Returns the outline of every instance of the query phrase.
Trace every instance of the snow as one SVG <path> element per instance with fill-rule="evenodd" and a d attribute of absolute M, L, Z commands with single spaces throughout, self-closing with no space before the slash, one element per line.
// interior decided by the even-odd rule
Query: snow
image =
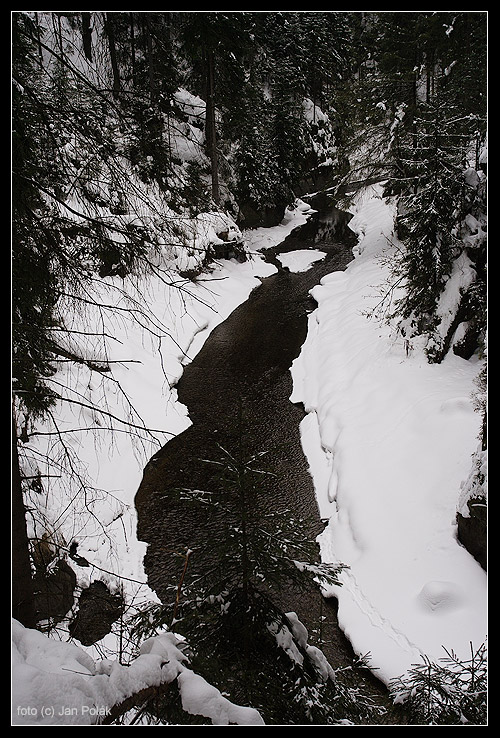
<path fill-rule="evenodd" d="M 295 612 L 287 612 L 286 616 L 289 622 L 291 631 L 296 641 L 301 647 L 305 649 L 307 654 L 318 670 L 320 674 L 325 681 L 329 678 L 335 680 L 335 675 L 332 667 L 321 650 L 309 644 L 308 641 L 309 635 L 307 630 Z"/>
<path fill-rule="evenodd" d="M 86 505 L 89 515 L 79 515 L 76 525 L 71 501 L 77 491 L 48 476 L 44 488 L 46 495 L 44 508 L 40 511 L 40 498 L 33 505 L 40 512 L 36 520 L 30 519 L 30 536 L 39 538 L 47 531 L 55 544 L 67 547 L 73 539 L 79 543 L 78 553 L 93 564 L 92 573 L 109 583 L 116 581 L 115 572 L 138 583 L 146 581 L 141 567 L 146 547 L 136 539 L 134 499 L 146 463 L 168 440 L 187 429 L 191 423 L 186 409 L 177 399 L 176 385 L 186 365 L 195 357 L 214 328 L 220 323 L 260 285 L 261 279 L 276 272 L 276 267 L 266 262 L 260 252 L 264 241 L 267 248 L 280 243 L 292 230 L 306 221 L 312 209 L 300 200 L 297 206 L 287 211 L 281 224 L 272 229 L 259 229 L 247 232 L 244 237 L 248 258 L 244 263 L 229 259 L 217 260 L 212 270 L 192 281 L 179 277 L 179 271 L 191 265 L 178 255 L 164 254 L 165 263 L 148 277 L 100 280 L 88 288 L 89 305 L 84 316 L 70 304 L 60 306 L 67 325 L 78 330 L 84 323 L 86 333 L 95 335 L 94 339 L 72 337 L 69 349 L 105 366 L 110 361 L 111 372 L 98 373 L 83 365 L 62 364 L 54 380 L 56 389 L 70 402 L 60 404 L 54 412 L 59 432 L 73 431 L 65 436 L 65 450 L 78 464 L 88 486 Z M 219 213 L 203 213 L 193 222 L 194 253 L 199 254 L 207 245 L 221 242 L 216 233 L 227 232 L 229 240 L 243 237 L 232 221 Z M 63 462 L 54 456 L 52 434 L 32 437 L 24 449 L 24 464 L 41 465 L 41 472 L 50 475 L 51 467 Z M 89 570 L 76 567 L 80 586 L 88 585 Z M 53 434 L 54 426 L 49 422 L 38 431 Z M 311 251 L 306 255 L 309 262 L 322 257 Z M 53 461 L 45 468 L 40 460 L 46 457 Z M 295 268 L 305 268 L 303 260 Z"/>
<path fill-rule="evenodd" d="M 487 492 L 488 456 L 487 451 L 479 445 L 474 455 L 469 474 L 462 482 L 460 496 L 457 511 L 464 517 L 470 517 L 470 510 L 468 505 L 469 499 L 473 504 L 485 504 L 479 502 L 478 497 L 487 501 Z"/>
<path fill-rule="evenodd" d="M 282 222 L 277 226 L 270 228 L 263 227 L 254 229 L 245 233 L 249 241 L 249 247 L 254 251 L 259 251 L 273 247 L 279 244 L 297 227 L 306 223 L 308 218 L 314 211 L 310 205 L 298 199 L 293 208 L 287 208 Z"/>
<path fill-rule="evenodd" d="M 83 355 L 104 364 L 110 359 L 112 371 L 100 374 L 83 366 L 62 365 L 55 378 L 57 388 L 71 403 L 59 405 L 54 413 L 60 431 L 73 430 L 65 438 L 65 449 L 78 463 L 87 481 L 87 515 L 80 514 L 75 524 L 71 500 L 75 492 L 58 479 L 47 479 L 45 504 L 37 520 L 30 519 L 30 535 L 41 537 L 46 527 L 53 542 L 67 547 L 73 539 L 79 543 L 78 553 L 92 563 L 91 573 L 109 583 L 118 580 L 112 574 L 145 583 L 142 563 L 146 546 L 137 540 L 134 498 L 140 483 L 144 466 L 160 447 L 191 425 L 186 408 L 178 401 L 175 386 L 186 364 L 194 358 L 213 329 L 229 315 L 259 285 L 262 278 L 276 272 L 276 267 L 266 263 L 260 255 L 249 253 L 249 259 L 241 264 L 233 260 L 220 260 L 211 272 L 192 282 L 180 278 L 174 269 L 135 283 L 131 277 L 124 290 L 122 279 L 113 278 L 97 283 L 89 296 L 99 305 L 111 305 L 110 309 L 89 307 L 85 315 L 86 332 L 99 335 L 90 345 L 87 338 L 80 349 Z M 40 465 L 43 457 L 53 458 L 53 436 L 33 437 L 23 451 Z M 88 585 L 89 570 L 80 568 L 73 563 L 81 586 Z M 82 314 L 72 316 L 67 307 L 66 322 L 81 327 Z M 199 226 L 207 239 L 213 236 L 214 228 L 207 229 L 206 218 Z M 48 422 L 40 431 L 51 432 L 55 428 Z M 145 587 L 138 587 L 144 595 L 156 599 Z M 115 309 L 130 308 L 117 315 Z M 128 422 L 135 424 L 131 434 Z M 57 541 L 51 532 L 57 528 Z"/>
<path fill-rule="evenodd" d="M 276 272 L 276 267 L 266 262 L 256 247 L 261 245 L 262 231 L 246 233 L 247 261 L 219 260 L 211 272 L 193 281 L 179 279 L 179 263 L 136 283 L 131 277 L 125 285 L 118 277 L 99 282 L 89 294 L 97 304 L 110 306 L 109 310 L 89 308 L 85 315 L 86 333 L 100 336 L 90 345 L 87 338 L 82 353 L 96 362 L 112 360 L 112 373 L 97 374 L 85 366 L 71 367 L 63 363 L 56 376 L 59 390 L 65 386 L 68 399 L 83 402 L 85 406 L 61 403 L 54 412 L 59 430 L 73 430 L 66 438 L 66 447 L 88 480 L 86 515 L 70 506 L 74 491 L 57 478 L 46 483 L 44 508 L 36 498 L 38 518 L 29 517 L 30 535 L 42 537 L 46 525 L 53 548 L 78 541 L 78 553 L 91 563 L 90 569 L 69 561 L 82 588 L 98 577 L 114 591 L 121 590 L 128 602 L 156 601 L 156 595 L 148 588 L 143 566 L 146 545 L 137 539 L 134 500 L 145 465 L 159 447 L 191 425 L 186 408 L 178 402 L 175 387 L 185 365 L 194 358 L 213 329 L 250 295 L 264 277 Z M 144 685 L 156 684 L 165 679 L 165 669 L 158 671 L 158 658 L 146 660 L 147 642 L 142 646 L 140 659 L 132 659 L 135 682 L 127 681 L 128 672 L 113 660 L 118 651 L 117 637 L 112 633 L 99 642 L 99 649 L 81 648 L 13 623 L 13 724 L 92 724 L 111 707 Z M 184 669 L 179 685 L 185 710 L 211 718 L 215 723 L 263 724 L 258 712 L 233 705 L 199 677 Z M 310 207 L 299 201 L 297 208 L 287 211 L 282 224 L 266 231 L 266 244 L 275 245 L 306 220 Z M 219 214 L 204 214 L 195 224 L 198 247 L 218 241 L 216 234 L 226 225 L 230 237 L 234 224 L 222 222 Z M 31 439 L 23 463 L 33 465 L 52 453 L 52 437 L 41 435 Z M 82 324 L 82 314 L 65 313 L 67 324 L 77 328 Z M 127 421 L 137 424 L 137 437 L 127 432 Z M 107 652 L 113 659 L 93 661 L 93 657 Z M 108 680 L 101 675 L 109 662 L 112 678 Z M 49 424 L 38 429 L 42 432 L 54 430 Z M 92 426 L 95 432 L 74 429 Z M 115 313 L 125 306 L 134 310 Z M 140 306 L 139 321 L 134 311 Z"/>
<path fill-rule="evenodd" d="M 326 254 L 324 252 L 313 250 L 306 249 L 283 253 L 277 257 L 284 267 L 288 268 L 292 272 L 300 272 L 307 271 L 314 262 L 325 258 Z"/>
<path fill-rule="evenodd" d="M 213 725 L 227 725 L 231 723 L 242 725 L 263 725 L 264 723 L 259 713 L 255 709 L 235 705 L 221 695 L 217 689 L 210 685 L 200 676 L 188 671 L 183 671 L 178 680 L 180 685 L 182 706 L 185 711 L 194 715 L 202 715 L 211 719 Z"/>
<path fill-rule="evenodd" d="M 203 122 L 205 114 L 205 102 L 200 98 L 190 93 L 183 88 L 179 88 L 173 95 L 173 103 L 180 108 L 187 120 L 182 127 L 171 126 L 169 129 L 170 137 L 170 143 L 172 151 L 178 158 L 184 162 L 199 161 L 200 153 L 204 145 L 203 126 Z"/>
<path fill-rule="evenodd" d="M 480 420 L 470 397 L 482 362 L 450 356 L 440 365 L 429 365 L 417 337 L 409 344 L 380 318 L 379 308 L 388 278 L 387 258 L 397 246 L 393 232 L 394 204 L 373 187 L 363 191 L 354 204 L 351 228 L 359 235 L 353 261 L 346 270 L 326 276 L 311 292 L 319 307 L 309 315 L 308 338 L 291 368 L 293 384 L 292 402 L 303 402 L 307 414 L 301 425 L 302 442 L 314 483 L 320 516 L 328 523 L 319 539 L 323 561 L 344 563 L 350 567 L 339 574 L 343 585 L 324 592 L 339 599 L 339 623 L 359 655 L 370 654 L 370 665 L 385 683 L 403 674 L 424 655 L 439 661 L 445 647 L 466 658 L 471 640 L 477 648 L 486 638 L 486 575 L 457 540 L 455 516 L 477 446 Z M 71 395 L 106 408 L 113 420 L 81 406 L 59 410 L 59 428 L 70 429 L 85 418 L 103 427 L 100 437 L 90 433 L 68 434 L 68 442 L 98 491 L 88 517 L 63 517 L 72 491 L 65 491 L 56 479 L 47 490 L 45 519 L 59 522 L 59 540 L 80 542 L 79 553 L 93 565 L 83 570 L 71 561 L 82 587 L 93 576 L 123 589 L 135 601 L 156 599 L 146 584 L 142 564 L 145 547 L 136 537 L 134 499 L 145 462 L 170 438 L 190 426 L 187 410 L 176 400 L 175 383 L 211 333 L 276 268 L 263 260 L 262 252 L 279 243 L 314 211 L 300 200 L 277 227 L 243 232 L 249 261 L 220 260 L 211 275 L 174 287 L 154 273 L 146 283 L 128 284 L 129 295 L 146 309 L 139 322 L 126 312 L 119 321 L 104 310 L 88 316 L 108 338 L 94 345 L 93 359 L 113 360 L 112 379 L 81 366 L 76 376 L 65 375 L 65 364 L 57 375 L 62 384 L 74 383 Z M 15 724 L 94 724 L 97 708 L 105 711 L 143 685 L 178 680 L 184 709 L 210 718 L 213 724 L 263 724 L 257 711 L 234 705 L 187 667 L 178 638 L 170 632 L 144 643 L 140 653 L 127 667 L 78 647 L 13 624 L 13 720 Z M 308 250 L 281 255 L 281 262 L 293 271 L 302 269 L 324 254 Z M 108 279 L 94 294 L 107 304 L 122 305 L 121 280 Z M 30 443 L 34 458 L 50 450 L 51 440 L 41 435 Z M 199 230 L 209 239 L 220 229 L 210 215 Z M 138 438 L 131 438 L 118 418 L 136 421 Z M 108 636 L 99 652 L 117 653 L 113 635 Z M 468 277 L 468 263 L 451 278 Z M 290 613 L 289 619 L 296 636 L 301 626 Z M 309 654 L 326 670 L 319 652 Z M 140 325 L 155 326 L 154 338 Z M 64 707 L 75 709 L 57 716 Z"/>
<path fill-rule="evenodd" d="M 324 592 L 339 599 L 339 623 L 359 655 L 371 654 L 370 663 L 381 680 L 388 683 L 426 656 L 437 661 L 445 656 L 443 648 L 453 649 L 460 657 L 468 658 L 471 641 L 476 648 L 486 640 L 486 574 L 456 538 L 456 515 L 462 483 L 468 477 L 480 429 L 480 416 L 473 408 L 474 381 L 483 365 L 476 359 L 466 361 L 452 354 L 440 365 L 428 364 L 418 337 L 409 344 L 381 319 L 378 309 L 389 278 L 387 259 L 397 246 L 393 232 L 393 202 L 383 199 L 377 186 L 363 192 L 354 205 L 351 227 L 359 236 L 354 259 L 345 271 L 326 276 L 312 292 L 319 308 L 310 314 L 307 340 L 292 367 L 293 384 L 292 402 L 303 402 L 307 413 L 301 427 L 303 448 L 309 462 L 321 516 L 329 522 L 319 538 L 323 560 L 348 565 L 339 577 L 343 585 Z M 468 280 L 468 264 L 461 264 L 461 274 Z"/>
<path fill-rule="evenodd" d="M 398 245 L 393 233 L 394 205 L 375 185 L 357 195 L 350 225 L 359 240 L 348 269 L 325 277 L 312 293 L 319 307 L 309 315 L 308 335 L 300 355 L 291 368 L 294 389 L 290 401 L 303 403 L 307 414 L 301 424 L 302 445 L 310 467 L 320 514 L 327 524 L 319 540 L 323 561 L 347 564 L 340 576 L 343 585 L 324 592 L 338 599 L 340 624 L 358 655 L 370 654 L 370 665 L 386 683 L 426 657 L 439 661 L 445 647 L 464 659 L 486 639 L 486 574 L 456 539 L 456 511 L 468 516 L 467 500 L 484 490 L 487 456 L 478 445 L 480 419 L 471 398 L 482 363 L 449 355 L 441 365 L 429 365 L 424 354 L 424 338 L 409 342 L 383 321 L 389 259 Z M 175 384 L 211 333 L 276 268 L 263 260 L 262 252 L 280 243 L 314 211 L 299 199 L 276 228 L 259 228 L 241 234 L 230 218 L 214 211 L 180 221 L 178 241 L 164 226 L 174 216 L 148 187 L 141 185 L 131 215 L 112 216 L 108 210 L 68 195 L 63 213 L 70 219 L 74 210 L 117 226 L 115 237 L 128 226 L 146 224 L 170 250 L 161 254 L 149 277 L 106 278 L 88 287 L 89 308 L 83 313 L 61 304 L 66 323 L 77 330 L 83 324 L 89 336 L 78 344 L 76 333 L 66 347 L 111 370 L 98 373 L 83 365 L 61 363 L 53 382 L 69 401 L 53 409 L 63 446 L 57 446 L 54 435 L 34 435 L 23 447 L 23 468 L 44 473 L 43 492 L 27 500 L 29 535 L 41 538 L 45 533 L 54 550 L 64 553 L 74 540 L 90 567 L 80 567 L 70 559 L 81 588 L 98 577 L 136 606 L 157 599 L 147 586 L 142 564 L 146 546 L 137 539 L 134 500 L 145 464 L 161 446 L 191 425 L 186 408 L 178 402 Z M 56 631 L 51 637 L 12 621 L 12 721 L 14 725 L 91 725 L 107 715 L 112 707 L 144 687 L 177 682 L 184 710 L 209 718 L 214 725 L 263 725 L 261 715 L 252 708 L 235 705 L 189 668 L 182 639 L 169 631 L 143 642 L 137 654 L 123 653 L 127 665 L 117 662 L 117 637 L 111 633 L 95 648 L 78 647 Z M 176 176 L 188 178 L 189 166 L 202 158 L 205 101 L 182 88 L 174 94 L 174 117 L 166 121 L 173 157 L 181 161 Z M 249 261 L 219 260 L 211 273 L 192 281 L 178 275 L 197 268 L 208 244 L 221 244 L 223 231 L 229 241 L 243 238 Z M 278 630 L 275 637 L 292 659 L 302 660 L 291 633 L 326 676 L 332 669 L 319 650 L 307 644 L 308 633 L 294 612 L 286 614 L 291 627 Z M 444 331 L 455 313 L 456 296 L 473 278 L 471 263 L 464 257 L 458 260 L 438 306 Z M 332 142 L 325 138 L 327 117 L 311 100 L 304 100 L 304 115 L 319 128 L 314 148 L 322 164 L 331 163 Z M 325 255 L 311 249 L 279 255 L 283 267 L 300 272 Z M 470 246 L 482 243 L 486 226 L 469 215 L 462 236 Z M 99 69 L 68 49 L 75 67 L 100 85 Z M 75 464 L 82 483 L 71 487 L 64 471 Z M 134 191 L 138 180 L 125 161 L 121 164 Z M 478 171 L 469 168 L 464 179 L 471 187 L 478 183 Z M 79 151 L 77 138 L 66 143 L 68 160 Z M 47 421 L 38 433 L 54 433 L 54 425 Z M 483 168 L 487 163 L 487 144 L 478 157 Z"/>
<path fill-rule="evenodd" d="M 13 655 L 13 680 L 12 725 L 93 725 L 109 715 L 112 708 L 143 689 L 177 681 L 183 707 L 190 714 L 208 716 L 214 725 L 262 725 L 263 721 L 257 710 L 233 704 L 216 689 L 188 668 L 180 639 L 168 632 L 146 640 L 141 646 L 139 656 L 127 666 L 105 660 L 94 661 L 80 648 L 68 643 L 59 643 L 34 630 L 27 629 L 14 619 L 12 627 Z"/>

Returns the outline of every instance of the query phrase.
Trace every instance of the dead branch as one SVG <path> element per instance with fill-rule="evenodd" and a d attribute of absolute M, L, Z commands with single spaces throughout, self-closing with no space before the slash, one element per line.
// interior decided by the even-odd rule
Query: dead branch
<path fill-rule="evenodd" d="M 110 725 L 124 715 L 133 708 L 139 708 L 141 715 L 151 700 L 163 696 L 171 687 L 171 683 L 162 683 L 164 684 L 150 686 L 143 689 L 126 699 L 122 702 L 113 706 L 108 713 L 99 724 L 104 725 Z"/>

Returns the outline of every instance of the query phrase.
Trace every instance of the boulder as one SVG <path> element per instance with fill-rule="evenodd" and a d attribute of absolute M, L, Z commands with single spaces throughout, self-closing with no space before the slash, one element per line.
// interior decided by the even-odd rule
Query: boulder
<path fill-rule="evenodd" d="M 486 572 L 487 568 L 487 507 L 482 498 L 473 498 L 467 503 L 470 514 L 468 516 L 458 513 L 457 517 L 458 529 L 458 539 L 463 545 L 482 567 Z"/>
<path fill-rule="evenodd" d="M 87 588 L 83 589 L 79 599 L 79 609 L 69 626 L 70 635 L 84 645 L 89 646 L 100 640 L 110 632 L 113 624 L 120 618 L 124 611 L 124 600 L 120 594 L 112 594 L 106 584 L 99 580 L 95 580 Z"/>

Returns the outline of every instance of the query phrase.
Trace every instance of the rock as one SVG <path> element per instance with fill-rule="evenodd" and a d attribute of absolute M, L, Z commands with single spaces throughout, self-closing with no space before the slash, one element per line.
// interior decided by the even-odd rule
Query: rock
<path fill-rule="evenodd" d="M 272 207 L 264 207 L 261 209 L 256 208 L 250 203 L 243 203 L 240 207 L 238 220 L 238 224 L 246 228 L 271 227 L 278 225 L 284 217 L 286 206 L 286 202 Z"/>
<path fill-rule="evenodd" d="M 113 595 L 104 582 L 96 580 L 83 590 L 79 599 L 79 610 L 69 626 L 70 635 L 84 645 L 89 646 L 100 640 L 111 631 L 113 623 L 120 618 L 124 611 L 124 602 L 121 595 Z"/>
<path fill-rule="evenodd" d="M 52 619 L 59 623 L 74 605 L 74 592 L 76 585 L 76 574 L 68 564 L 61 558 L 48 573 L 46 570 L 38 570 L 33 579 L 36 616 L 37 621 Z"/>
<path fill-rule="evenodd" d="M 486 572 L 487 568 L 487 509 L 482 498 L 470 499 L 467 504 L 470 514 L 467 516 L 457 513 L 458 533 L 458 539 L 463 545 L 482 567 Z"/>

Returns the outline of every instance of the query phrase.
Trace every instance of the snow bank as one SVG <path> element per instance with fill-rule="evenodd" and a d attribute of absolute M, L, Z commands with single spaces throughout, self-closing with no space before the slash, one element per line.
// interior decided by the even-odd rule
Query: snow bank
<path fill-rule="evenodd" d="M 321 260 L 327 255 L 325 253 L 317 250 L 304 249 L 290 252 L 286 252 L 277 256 L 278 259 L 284 267 L 288 268 L 292 272 L 300 272 L 307 271 L 314 262 Z"/>
<path fill-rule="evenodd" d="M 444 657 L 443 647 L 453 649 L 460 657 L 468 658 L 471 640 L 477 648 L 486 638 L 486 579 L 484 571 L 456 540 L 456 512 L 462 482 L 468 476 L 478 437 L 481 417 L 474 410 L 471 397 L 481 364 L 451 355 L 440 365 L 429 365 L 417 341 L 411 347 L 380 318 L 378 309 L 390 275 L 386 264 L 394 245 L 392 201 L 383 199 L 375 186 L 358 197 L 350 226 L 360 237 L 354 260 L 345 271 L 330 274 L 311 292 L 319 307 L 309 317 L 308 337 L 292 369 L 294 385 L 291 401 L 304 403 L 307 414 L 301 426 L 303 448 L 310 465 L 321 516 L 329 521 L 319 540 L 324 561 L 347 563 L 348 568 L 339 575 L 343 586 L 326 592 L 339 600 L 339 623 L 360 656 L 369 652 L 378 677 L 387 682 L 405 672 L 425 654 L 435 661 Z"/>
<path fill-rule="evenodd" d="M 145 463 L 158 447 L 191 424 L 185 407 L 178 402 L 174 386 L 185 366 L 194 358 L 213 329 L 241 304 L 262 279 L 277 270 L 265 262 L 257 250 L 262 247 L 262 232 L 258 230 L 243 234 L 250 258 L 242 264 L 232 260 L 220 260 L 206 280 L 168 285 L 164 274 L 128 287 L 129 301 L 146 306 L 140 322 L 127 312 L 121 320 L 100 310 L 86 314 L 86 333 L 92 333 L 93 320 L 100 338 L 91 358 L 97 361 L 114 360 L 111 382 L 83 366 L 66 374 L 63 365 L 56 378 L 62 384 L 72 388 L 71 393 L 99 407 L 105 398 L 106 413 L 132 419 L 146 427 L 160 429 L 151 438 L 144 432 L 138 440 L 120 431 L 120 423 L 96 436 L 84 431 L 68 435 L 68 448 L 72 448 L 93 487 L 105 491 L 90 506 L 87 519 L 68 506 L 70 495 L 59 482 L 48 486 L 43 520 L 59 520 L 59 539 L 67 543 L 74 539 L 79 541 L 78 553 L 92 563 L 90 570 L 70 562 L 77 573 L 80 586 L 87 586 L 92 577 L 100 578 L 114 587 L 122 580 L 128 598 L 156 599 L 147 587 L 142 566 L 145 546 L 136 539 L 134 499 Z M 112 707 L 144 687 L 177 680 L 184 710 L 210 718 L 214 724 L 263 725 L 258 711 L 232 704 L 199 676 L 187 669 L 178 639 L 170 632 L 142 644 L 139 656 L 126 667 L 107 659 L 93 660 L 92 650 L 61 642 L 12 621 L 12 720 L 15 725 L 92 725 L 107 715 Z M 266 231 L 266 245 L 279 244 L 292 229 L 305 222 L 311 209 L 300 202 L 297 209 L 288 211 L 282 224 Z M 57 416 L 60 429 L 73 428 L 87 420 L 95 424 L 96 414 L 81 408 L 74 412 L 67 406 L 60 406 Z M 108 280 L 108 286 L 94 296 L 100 304 L 123 305 L 124 299 L 120 280 Z M 29 445 L 36 458 L 50 451 L 51 441 L 41 435 Z M 100 652 L 117 653 L 113 634 L 99 643 Z M 145 325 L 161 327 L 161 339 L 143 329 Z M 82 316 L 74 316 L 75 328 Z M 119 578 L 130 577 L 136 583 Z"/>
<path fill-rule="evenodd" d="M 110 712 L 111 708 L 146 687 L 172 682 L 184 668 L 185 657 L 179 647 L 179 642 L 173 634 L 168 633 L 145 642 L 138 658 L 128 667 L 106 660 L 96 662 L 80 648 L 69 643 L 58 642 L 37 631 L 24 628 L 19 622 L 13 621 L 12 633 L 13 651 L 13 682 L 12 719 L 13 725 L 89 725 L 97 723 Z"/>
<path fill-rule="evenodd" d="M 38 517 L 50 527 L 51 520 L 58 520 L 59 542 L 79 541 L 79 554 L 95 565 L 135 579 L 141 579 L 144 547 L 135 540 L 134 497 L 141 480 L 144 465 L 159 448 L 190 425 L 187 409 L 178 402 L 175 386 L 186 364 L 192 360 L 214 328 L 230 314 L 260 283 L 260 279 L 277 270 L 257 256 L 242 264 L 228 260 L 219 262 L 211 273 L 194 282 L 182 279 L 172 270 L 135 282 L 132 277 L 125 285 L 118 277 L 99 284 L 89 296 L 96 304 L 87 308 L 84 318 L 66 312 L 67 321 L 77 332 L 83 330 L 95 339 L 86 338 L 78 350 L 74 337 L 70 348 L 109 370 L 97 372 L 84 365 L 62 364 L 54 380 L 56 388 L 66 400 L 55 408 L 53 415 L 65 440 L 65 453 L 76 462 L 87 486 L 86 509 L 91 512 L 86 518 L 71 501 L 73 497 L 78 501 L 82 496 L 69 486 L 67 478 L 54 478 L 53 469 L 63 462 L 54 453 L 53 435 L 35 435 L 24 449 L 24 464 L 35 463 L 46 476 L 44 506 Z M 49 422 L 38 430 L 42 433 L 54 433 L 53 424 Z M 31 535 L 41 537 L 44 528 L 30 530 Z M 38 510 L 42 501 L 38 495 L 34 502 Z M 49 460 L 46 470 L 41 462 L 45 457 Z"/>
<path fill-rule="evenodd" d="M 83 364 L 61 363 L 53 379 L 56 389 L 69 401 L 58 405 L 52 412 L 65 447 L 54 444 L 54 426 L 48 421 L 23 448 L 23 462 L 27 477 L 40 471 L 44 479 L 44 496 L 35 493 L 29 503 L 34 513 L 29 517 L 30 536 L 40 538 L 46 533 L 55 551 L 66 552 L 72 542 L 78 542 L 78 554 L 92 564 L 85 568 L 70 560 L 81 588 L 97 577 L 115 590 L 119 587 L 128 601 L 156 600 L 147 586 L 143 565 L 146 545 L 137 540 L 134 500 L 146 462 L 174 436 L 184 431 L 191 424 L 186 407 L 179 403 L 175 386 L 187 364 L 195 357 L 214 328 L 242 303 L 265 277 L 276 272 L 276 267 L 266 262 L 258 250 L 264 237 L 261 231 L 249 231 L 238 236 L 244 240 L 248 261 L 219 260 L 210 272 L 193 281 L 179 277 L 177 261 L 165 259 L 149 277 L 106 278 L 88 289 L 89 305 L 84 313 L 63 309 L 68 326 L 75 330 L 67 349 L 79 353 L 107 370 L 100 373 Z M 283 223 L 266 231 L 266 245 L 277 244 L 292 230 L 306 221 L 311 209 L 300 201 L 296 209 L 287 211 Z M 231 233 L 230 223 L 225 223 L 223 214 L 208 213 L 197 219 L 197 244 L 203 245 L 223 229 Z M 75 487 L 70 485 L 70 474 L 53 473 L 66 465 L 79 469 Z M 99 646 L 116 653 L 116 640 L 111 633 Z M 85 506 L 78 485 L 81 479 L 85 486 Z M 87 335 L 76 345 L 82 329 Z"/>
<path fill-rule="evenodd" d="M 144 641 L 136 659 L 128 666 L 109 660 L 93 661 L 87 653 L 74 645 L 50 639 L 38 631 L 27 629 L 14 619 L 12 626 L 13 679 L 12 725 L 98 725 L 110 712 L 112 708 L 144 689 L 177 681 L 183 707 L 189 714 L 206 716 L 215 725 L 264 725 L 263 720 L 257 710 L 232 704 L 216 689 L 186 666 L 187 659 L 182 650 L 182 641 L 172 633 L 167 632 Z"/>
<path fill-rule="evenodd" d="M 488 452 L 479 445 L 475 452 L 468 476 L 462 483 L 460 496 L 457 511 L 465 518 L 470 517 L 471 512 L 468 503 L 477 504 L 486 504 L 487 496 L 488 460 Z"/>
<path fill-rule="evenodd" d="M 244 234 L 248 242 L 249 248 L 255 251 L 259 251 L 271 248 L 281 243 L 295 228 L 306 223 L 310 215 L 315 212 L 310 205 L 299 199 L 295 203 L 293 208 L 287 208 L 283 219 L 279 225 L 271 228 L 265 227 L 258 228 L 247 231 Z"/>

